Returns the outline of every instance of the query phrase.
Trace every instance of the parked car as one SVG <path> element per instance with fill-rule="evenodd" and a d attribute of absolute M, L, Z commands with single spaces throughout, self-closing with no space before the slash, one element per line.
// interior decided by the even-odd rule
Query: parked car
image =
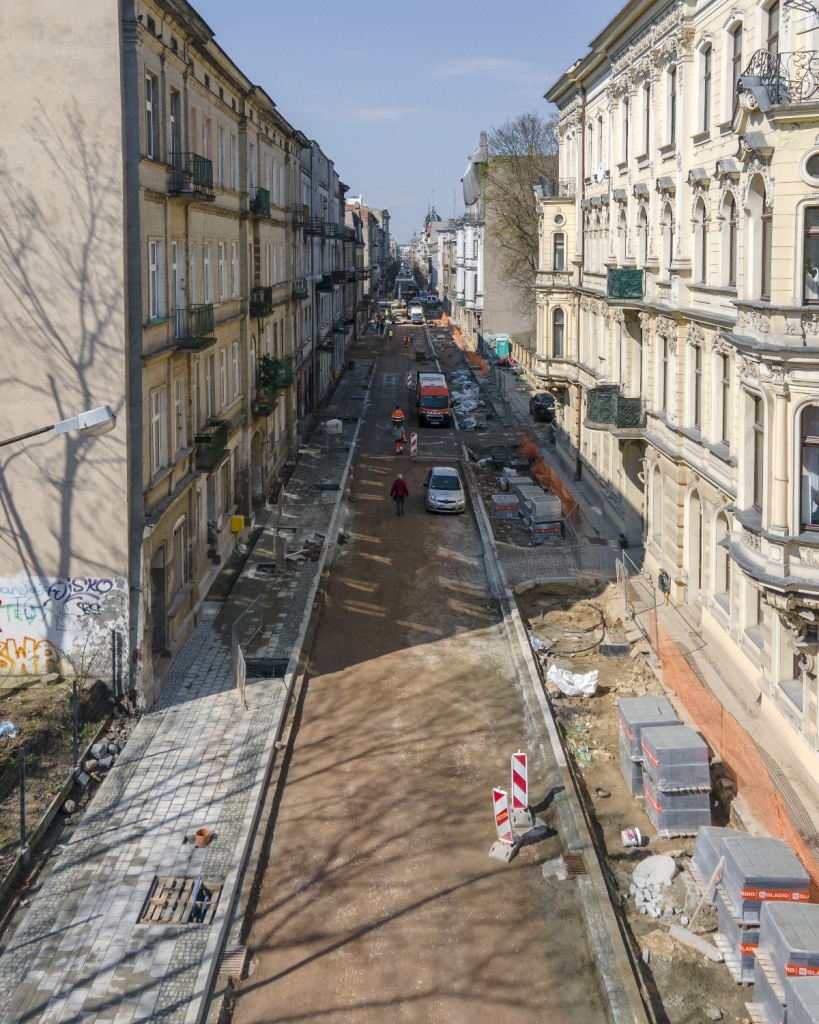
<path fill-rule="evenodd" d="M 531 414 L 535 420 L 548 422 L 552 422 L 555 417 L 556 405 L 554 396 L 545 392 L 538 392 L 531 396 L 529 405 Z"/>
<path fill-rule="evenodd" d="M 460 476 L 456 468 L 445 466 L 438 466 L 431 468 L 423 485 L 426 490 L 425 507 L 428 512 L 445 512 L 460 513 L 465 511 L 465 493 Z"/>

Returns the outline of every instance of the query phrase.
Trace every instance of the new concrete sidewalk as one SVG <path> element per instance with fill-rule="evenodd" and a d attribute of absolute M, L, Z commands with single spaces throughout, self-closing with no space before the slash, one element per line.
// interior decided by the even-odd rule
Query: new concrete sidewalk
<path fill-rule="evenodd" d="M 140 1020 L 192 1024 L 200 1020 L 224 942 L 269 772 L 276 753 L 275 745 L 321 569 L 332 543 L 337 513 L 373 366 L 359 363 L 340 382 L 330 412 L 344 419 L 342 435 L 330 437 L 319 427 L 299 458 L 287 487 L 282 515 L 272 515 L 225 604 L 206 604 L 200 620 L 165 681 L 160 701 L 136 726 L 125 749 L 99 789 L 67 848 L 34 897 L 25 917 L 0 957 L 0 1023 L 83 1021 L 98 1024 L 131 1024 Z M 200 877 L 209 885 L 222 887 L 210 924 L 139 924 L 157 877 Z M 264 625 L 255 639 L 255 652 L 289 665 L 285 677 L 248 680 L 245 707 L 235 687 L 230 660 L 231 627 L 238 615 L 260 594 L 264 602 Z M 278 564 L 271 578 L 259 566 L 272 560 L 275 526 L 290 530 L 289 551 L 298 550 L 304 540 L 315 540 L 318 557 Z M 202 826 L 212 830 L 215 839 L 204 849 L 189 841 Z"/>

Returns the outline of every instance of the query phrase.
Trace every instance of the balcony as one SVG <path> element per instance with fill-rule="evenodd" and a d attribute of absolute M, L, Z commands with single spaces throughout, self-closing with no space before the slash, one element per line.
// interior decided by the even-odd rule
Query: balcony
<path fill-rule="evenodd" d="M 270 217 L 270 193 L 267 189 L 255 186 L 250 188 L 249 199 L 249 208 L 251 213 L 258 216 Z"/>
<path fill-rule="evenodd" d="M 606 293 L 607 299 L 616 300 L 642 300 L 644 296 L 643 270 L 632 268 L 609 268 L 607 272 Z"/>
<path fill-rule="evenodd" d="M 576 183 L 575 179 L 554 179 L 542 178 L 540 182 L 534 187 L 535 191 L 539 198 L 571 198 L 575 196 L 576 190 Z"/>
<path fill-rule="evenodd" d="M 195 434 L 194 438 L 195 446 L 195 458 L 197 468 L 209 472 L 213 470 L 223 461 L 227 454 L 227 446 L 230 423 L 226 420 L 215 420 Z"/>
<path fill-rule="evenodd" d="M 640 431 L 645 425 L 645 412 L 643 398 L 626 398 L 620 394 L 619 385 L 605 385 L 588 390 L 587 401 L 586 425 L 591 429 L 606 428 L 618 431 Z"/>
<path fill-rule="evenodd" d="M 305 232 L 312 235 L 322 235 L 325 233 L 326 221 L 322 218 L 312 217 L 314 218 L 308 218 L 304 224 Z"/>
<path fill-rule="evenodd" d="M 290 211 L 291 215 L 291 223 L 296 227 L 304 227 L 311 222 L 309 206 L 302 204 L 297 204 L 292 206 Z"/>
<path fill-rule="evenodd" d="M 308 288 L 306 278 L 302 277 L 293 279 L 292 284 L 292 298 L 295 300 L 302 300 L 308 298 Z"/>
<path fill-rule="evenodd" d="M 254 416 L 261 417 L 269 416 L 275 411 L 276 405 L 276 388 L 274 384 L 269 386 L 255 389 L 252 405 L 252 411 Z"/>
<path fill-rule="evenodd" d="M 215 193 L 212 161 L 194 153 L 181 153 L 172 155 L 172 167 L 169 188 L 169 192 L 173 194 L 210 201 L 215 200 Z"/>
<path fill-rule="evenodd" d="M 216 340 L 214 328 L 214 319 L 213 304 L 207 303 L 175 308 L 173 312 L 175 324 L 175 338 L 178 347 L 189 351 L 200 351 L 215 344 Z"/>
<path fill-rule="evenodd" d="M 348 270 L 346 269 L 339 269 L 331 271 L 332 284 L 343 284 L 348 282 L 349 276 Z"/>
<path fill-rule="evenodd" d="M 334 287 L 334 282 L 332 273 L 325 273 L 317 283 L 316 287 L 318 291 L 327 292 L 333 291 Z"/>
<path fill-rule="evenodd" d="M 273 286 L 256 286 L 251 288 L 251 293 L 249 307 L 249 316 L 259 318 L 271 315 L 273 311 Z"/>
<path fill-rule="evenodd" d="M 746 79 L 755 79 L 766 89 L 770 103 L 774 105 L 810 103 L 819 101 L 819 51 L 772 53 L 766 50 L 756 50 L 740 80 L 740 92 L 756 83 L 742 81 Z"/>
<path fill-rule="evenodd" d="M 276 361 L 276 373 L 274 387 L 280 389 L 286 389 L 291 383 L 294 376 L 292 359 L 289 358 Z"/>

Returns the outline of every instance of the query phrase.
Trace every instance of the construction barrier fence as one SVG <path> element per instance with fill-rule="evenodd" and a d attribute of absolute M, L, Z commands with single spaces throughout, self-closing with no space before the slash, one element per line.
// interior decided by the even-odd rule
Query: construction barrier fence
<path fill-rule="evenodd" d="M 576 526 L 579 515 L 578 504 L 570 494 L 563 480 L 548 464 L 543 457 L 537 444 L 527 434 L 521 434 L 519 444 L 519 450 L 530 459 L 534 460 L 531 469 L 532 476 L 545 488 L 559 498 L 564 516 L 568 521 L 574 521 Z"/>
<path fill-rule="evenodd" d="M 677 695 L 713 751 L 719 756 L 736 783 L 738 794 L 742 796 L 752 814 L 770 835 L 784 840 L 800 861 L 811 877 L 811 902 L 819 902 L 819 861 L 817 857 L 817 837 L 796 826 L 784 802 L 780 789 L 771 777 L 771 770 L 752 739 L 739 723 L 719 702 L 716 697 L 700 678 L 661 623 L 651 622 L 651 628 L 659 638 L 659 656 L 663 674 L 663 683 Z"/>

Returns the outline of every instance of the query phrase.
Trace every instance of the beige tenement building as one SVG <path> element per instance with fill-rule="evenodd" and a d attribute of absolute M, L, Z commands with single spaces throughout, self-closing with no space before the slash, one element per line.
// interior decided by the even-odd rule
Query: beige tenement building
<path fill-rule="evenodd" d="M 268 95 L 244 76 L 215 42 L 212 32 L 185 0 L 89 0 L 81 5 L 35 0 L 23 5 L 0 5 L 0 76 L 7 101 L 0 119 L 0 335 L 5 371 L 0 388 L 0 432 L 6 437 L 104 403 L 116 409 L 118 427 L 104 438 L 47 435 L 4 450 L 2 490 L 6 524 L 0 535 L 0 672 L 70 671 L 72 651 L 94 648 L 94 672 L 152 705 L 168 665 L 189 633 L 211 582 L 299 441 L 305 418 L 321 395 L 300 395 L 316 352 L 304 309 L 313 287 L 305 238 L 312 222 L 309 140 L 283 118 Z M 338 303 L 337 321 L 354 320 L 355 278 L 338 243 L 338 269 L 326 267 L 351 295 Z M 343 235 L 343 192 L 334 196 L 338 236 Z"/>
<path fill-rule="evenodd" d="M 594 40 L 589 53 L 567 70 L 546 95 L 559 109 L 560 180 L 538 199 L 541 235 L 536 373 L 559 398 L 558 451 L 591 481 L 632 545 L 644 545 L 646 568 L 670 576 L 670 600 L 699 611 L 704 634 L 729 652 L 741 683 L 815 773 L 819 767 L 819 698 L 816 663 L 819 598 L 819 97 L 816 80 L 819 17 L 778 3 L 633 0 Z"/>

